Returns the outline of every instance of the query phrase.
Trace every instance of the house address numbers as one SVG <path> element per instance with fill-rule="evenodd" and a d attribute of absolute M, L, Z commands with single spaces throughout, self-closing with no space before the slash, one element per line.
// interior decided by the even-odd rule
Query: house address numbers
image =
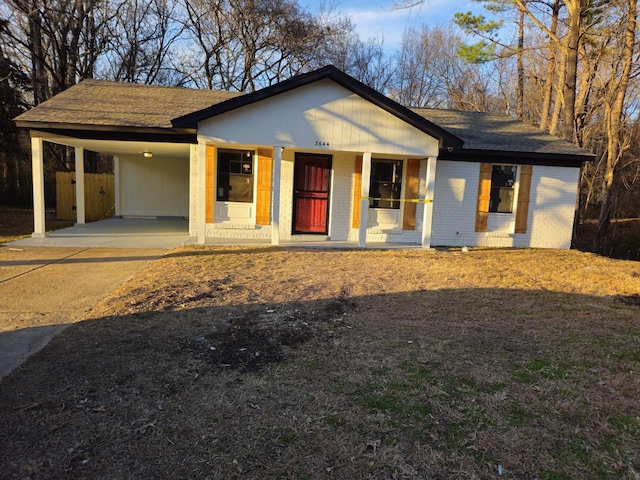
<path fill-rule="evenodd" d="M 315 141 L 315 143 L 316 146 L 329 147 L 330 145 L 330 143 L 326 141 L 320 141 L 319 140 Z"/>

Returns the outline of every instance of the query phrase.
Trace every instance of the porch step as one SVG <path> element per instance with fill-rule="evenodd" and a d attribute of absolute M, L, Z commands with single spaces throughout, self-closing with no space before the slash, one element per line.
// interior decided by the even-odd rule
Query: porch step
<path fill-rule="evenodd" d="M 290 242 L 326 242 L 331 240 L 330 236 L 326 235 L 302 234 L 292 234 Z"/>

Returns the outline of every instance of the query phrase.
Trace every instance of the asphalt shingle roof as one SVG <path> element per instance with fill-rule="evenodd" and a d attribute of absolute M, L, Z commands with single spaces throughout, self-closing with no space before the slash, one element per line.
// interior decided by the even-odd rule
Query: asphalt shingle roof
<path fill-rule="evenodd" d="M 580 155 L 589 155 L 586 151 L 573 144 L 510 116 L 506 114 L 421 108 L 412 108 L 414 112 L 436 124 L 465 141 L 463 150 L 486 150 L 510 152 L 522 152 L 544 154 Z"/>
<path fill-rule="evenodd" d="M 172 120 L 216 105 L 242 95 L 243 93 L 146 85 L 89 79 L 73 86 L 34 108 L 22 114 L 15 119 L 19 126 L 35 128 L 62 128 L 72 130 L 122 128 L 140 131 L 146 128 L 176 132 L 172 125 Z M 521 152 L 545 155 L 564 155 L 588 158 L 589 153 L 574 145 L 505 114 L 415 108 L 411 111 L 464 142 L 461 151 L 510 152 Z"/>
<path fill-rule="evenodd" d="M 86 126 L 105 126 L 151 128 L 172 128 L 171 119 L 209 106 L 240 95 L 240 93 L 147 85 L 89 79 L 71 87 L 34 108 L 22 114 L 16 118 L 17 123 L 30 122 L 60 124 L 72 124 Z"/>

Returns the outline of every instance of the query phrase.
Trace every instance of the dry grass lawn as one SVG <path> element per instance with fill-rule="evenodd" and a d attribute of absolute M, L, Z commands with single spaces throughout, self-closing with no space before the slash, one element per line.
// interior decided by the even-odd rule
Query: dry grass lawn
<path fill-rule="evenodd" d="M 0 243 L 8 242 L 29 236 L 33 233 L 34 223 L 33 210 L 28 208 L 0 206 Z M 51 210 L 46 210 L 46 227 L 47 231 L 55 230 L 72 226 L 76 222 L 64 220 L 57 220 L 55 211 Z"/>
<path fill-rule="evenodd" d="M 441 251 L 437 252 L 276 249 L 228 249 L 188 247 L 172 251 L 121 288 L 0 384 L 0 477 L 22 479 L 66 478 L 313 479 L 554 479 L 639 478 L 640 469 L 640 264 L 571 251 L 509 250 Z"/>

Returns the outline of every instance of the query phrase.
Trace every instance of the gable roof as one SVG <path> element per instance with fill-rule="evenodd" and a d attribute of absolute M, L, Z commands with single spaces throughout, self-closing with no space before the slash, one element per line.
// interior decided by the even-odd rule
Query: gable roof
<path fill-rule="evenodd" d="M 409 109 L 397 103 L 332 66 L 328 66 L 309 73 L 300 75 L 250 94 L 232 92 L 145 85 L 87 79 L 15 118 L 17 126 L 85 139 L 136 140 L 194 143 L 198 121 L 278 95 L 323 79 L 331 80 L 422 131 L 441 140 L 439 159 L 461 161 L 522 163 L 567 166 L 581 166 L 583 162 L 593 160 L 594 156 L 577 146 L 504 114 L 419 108 Z"/>
<path fill-rule="evenodd" d="M 60 133 L 71 130 L 76 137 L 78 132 L 84 132 L 85 137 L 90 138 L 91 132 L 154 133 L 161 135 L 180 135 L 185 133 L 174 128 L 170 120 L 178 115 L 182 115 L 242 94 L 241 93 L 148 85 L 87 79 L 69 88 L 30 110 L 16 117 L 15 121 L 19 127 L 23 127 Z"/>
<path fill-rule="evenodd" d="M 545 159 L 555 159 L 554 164 L 564 166 L 580 166 L 583 162 L 593 160 L 594 156 L 580 147 L 548 133 L 506 114 L 495 113 L 419 108 L 414 108 L 414 112 L 435 123 L 464 140 L 464 149 L 442 150 L 439 158 L 443 159 L 477 161 L 483 161 L 488 156 L 513 158 L 516 163 L 541 163 L 548 164 Z"/>
<path fill-rule="evenodd" d="M 172 122 L 175 128 L 197 128 L 197 123 L 208 118 L 282 94 L 320 80 L 328 79 L 379 107 L 423 132 L 428 134 L 440 140 L 441 146 L 461 148 L 464 142 L 454 134 L 442 128 L 434 123 L 392 100 L 368 86 L 339 70 L 331 64 L 317 70 L 296 76 L 252 93 L 230 99 L 201 110 L 177 117 Z"/>

